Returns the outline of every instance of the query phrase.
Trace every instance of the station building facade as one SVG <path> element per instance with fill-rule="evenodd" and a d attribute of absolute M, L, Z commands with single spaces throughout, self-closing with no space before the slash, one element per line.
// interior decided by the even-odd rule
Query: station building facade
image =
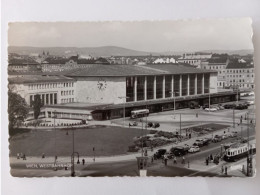
<path fill-rule="evenodd" d="M 188 107 L 190 103 L 195 101 L 200 105 L 209 104 L 209 94 L 211 94 L 211 102 L 215 103 L 232 101 L 236 99 L 236 93 L 217 93 L 217 72 L 212 70 L 202 69 L 176 64 L 167 64 L 138 66 L 120 65 L 105 65 L 93 64 L 87 66 L 87 68 L 76 69 L 65 73 L 60 72 L 59 75 L 33 75 L 14 77 L 9 79 L 9 83 L 15 91 L 25 98 L 27 102 L 30 106 L 36 94 L 40 94 L 43 103 L 42 114 L 42 118 L 53 118 L 55 113 L 61 112 L 58 116 L 72 122 L 79 119 L 86 118 L 91 114 L 94 119 L 99 120 L 103 120 L 123 117 L 125 109 L 125 116 L 129 116 L 132 110 L 138 109 L 147 108 L 152 112 L 160 112 L 166 110 L 174 109 L 174 101 L 176 109 Z"/>

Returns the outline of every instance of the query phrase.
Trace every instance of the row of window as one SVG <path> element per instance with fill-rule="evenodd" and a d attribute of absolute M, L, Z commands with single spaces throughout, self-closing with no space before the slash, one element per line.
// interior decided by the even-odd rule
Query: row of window
<path fill-rule="evenodd" d="M 72 95 L 74 95 L 74 90 L 70 90 L 66 91 L 61 91 L 61 96 Z"/>
<path fill-rule="evenodd" d="M 37 84 L 29 84 L 29 90 L 40 89 L 45 89 L 58 88 L 69 87 L 73 87 L 74 85 L 74 83 L 72 82 L 67 82 L 65 83 L 53 83 Z"/>
<path fill-rule="evenodd" d="M 74 102 L 74 98 L 63 98 L 65 99 L 61 99 L 61 103 L 73 103 Z"/>
<path fill-rule="evenodd" d="M 220 69 L 224 69 L 225 67 L 225 65 L 220 65 L 218 66 L 209 66 L 209 69 L 214 69 L 212 70 Z M 205 66 L 204 69 L 207 69 Z"/>
<path fill-rule="evenodd" d="M 244 77 L 246 75 L 227 75 L 227 77 Z M 251 76 L 252 77 L 254 77 L 253 73 Z M 247 77 L 250 77 L 250 75 L 247 75 Z"/>
<path fill-rule="evenodd" d="M 231 155 L 232 156 L 246 152 L 248 150 L 247 147 L 245 148 L 243 148 L 233 152 L 230 152 L 229 150 L 228 155 L 230 156 Z"/>
<path fill-rule="evenodd" d="M 251 72 L 255 72 L 254 71 L 252 68 L 251 71 L 247 69 L 248 70 L 244 69 L 242 70 L 227 70 L 227 73 L 240 73 L 244 72 L 243 73 L 247 72 L 247 73 Z"/>

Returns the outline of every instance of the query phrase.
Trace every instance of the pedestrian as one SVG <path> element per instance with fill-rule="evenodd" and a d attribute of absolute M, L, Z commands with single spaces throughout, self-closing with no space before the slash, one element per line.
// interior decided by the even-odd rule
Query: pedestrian
<path fill-rule="evenodd" d="M 42 158 L 45 158 L 45 153 L 42 153 Z"/>
<path fill-rule="evenodd" d="M 207 156 L 206 158 L 206 165 L 210 164 L 209 163 L 209 160 Z"/>
<path fill-rule="evenodd" d="M 191 133 L 189 133 L 189 139 L 191 139 Z"/>
<path fill-rule="evenodd" d="M 185 157 L 183 155 L 182 160 L 182 164 L 185 164 Z"/>
<path fill-rule="evenodd" d="M 177 160 L 176 156 L 174 156 L 173 161 L 174 164 L 177 164 Z"/>
<path fill-rule="evenodd" d="M 85 159 L 82 159 L 82 164 L 85 165 Z"/>
<path fill-rule="evenodd" d="M 154 159 L 153 155 L 151 158 L 151 163 L 153 163 Z"/>
<path fill-rule="evenodd" d="M 26 160 L 26 156 L 27 155 L 23 154 L 23 160 Z"/>
<path fill-rule="evenodd" d="M 165 158 L 164 161 L 166 167 L 167 165 L 168 158 Z"/>
<path fill-rule="evenodd" d="M 213 161 L 213 156 L 214 155 L 210 154 L 210 161 Z"/>
<path fill-rule="evenodd" d="M 129 129 L 131 125 L 129 122 Z"/>
<path fill-rule="evenodd" d="M 17 153 L 17 159 L 20 159 L 20 155 L 21 154 Z"/>
<path fill-rule="evenodd" d="M 225 175 L 227 175 L 227 166 L 225 166 Z"/>
<path fill-rule="evenodd" d="M 224 166 L 222 165 L 221 172 L 223 175 L 224 171 Z"/>

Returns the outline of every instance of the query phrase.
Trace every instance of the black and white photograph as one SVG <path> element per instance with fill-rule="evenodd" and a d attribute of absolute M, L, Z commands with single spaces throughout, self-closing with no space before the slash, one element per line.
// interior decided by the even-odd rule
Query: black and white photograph
<path fill-rule="evenodd" d="M 9 147 L 10 174 L 14 177 L 107 177 L 123 176 L 138 177 L 222 177 L 226 178 L 233 177 L 247 178 L 256 176 L 256 156 L 255 77 L 252 20 L 248 18 L 230 18 L 226 19 L 202 19 L 147 21 L 67 22 L 10 22 L 8 32 L 8 97 Z"/>

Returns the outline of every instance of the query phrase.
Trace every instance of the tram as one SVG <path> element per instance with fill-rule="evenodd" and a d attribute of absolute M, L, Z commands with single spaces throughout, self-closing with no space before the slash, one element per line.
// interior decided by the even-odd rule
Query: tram
<path fill-rule="evenodd" d="M 149 115 L 149 109 L 140 109 L 142 110 L 137 110 L 131 111 L 131 117 L 132 119 L 144 117 Z"/>
<path fill-rule="evenodd" d="M 236 161 L 245 157 L 249 154 L 251 155 L 256 153 L 256 145 L 254 144 L 250 144 L 248 149 L 248 144 L 246 143 L 241 144 L 240 142 L 229 147 L 226 151 L 224 156 L 224 160 L 228 162 L 232 162 Z"/>

